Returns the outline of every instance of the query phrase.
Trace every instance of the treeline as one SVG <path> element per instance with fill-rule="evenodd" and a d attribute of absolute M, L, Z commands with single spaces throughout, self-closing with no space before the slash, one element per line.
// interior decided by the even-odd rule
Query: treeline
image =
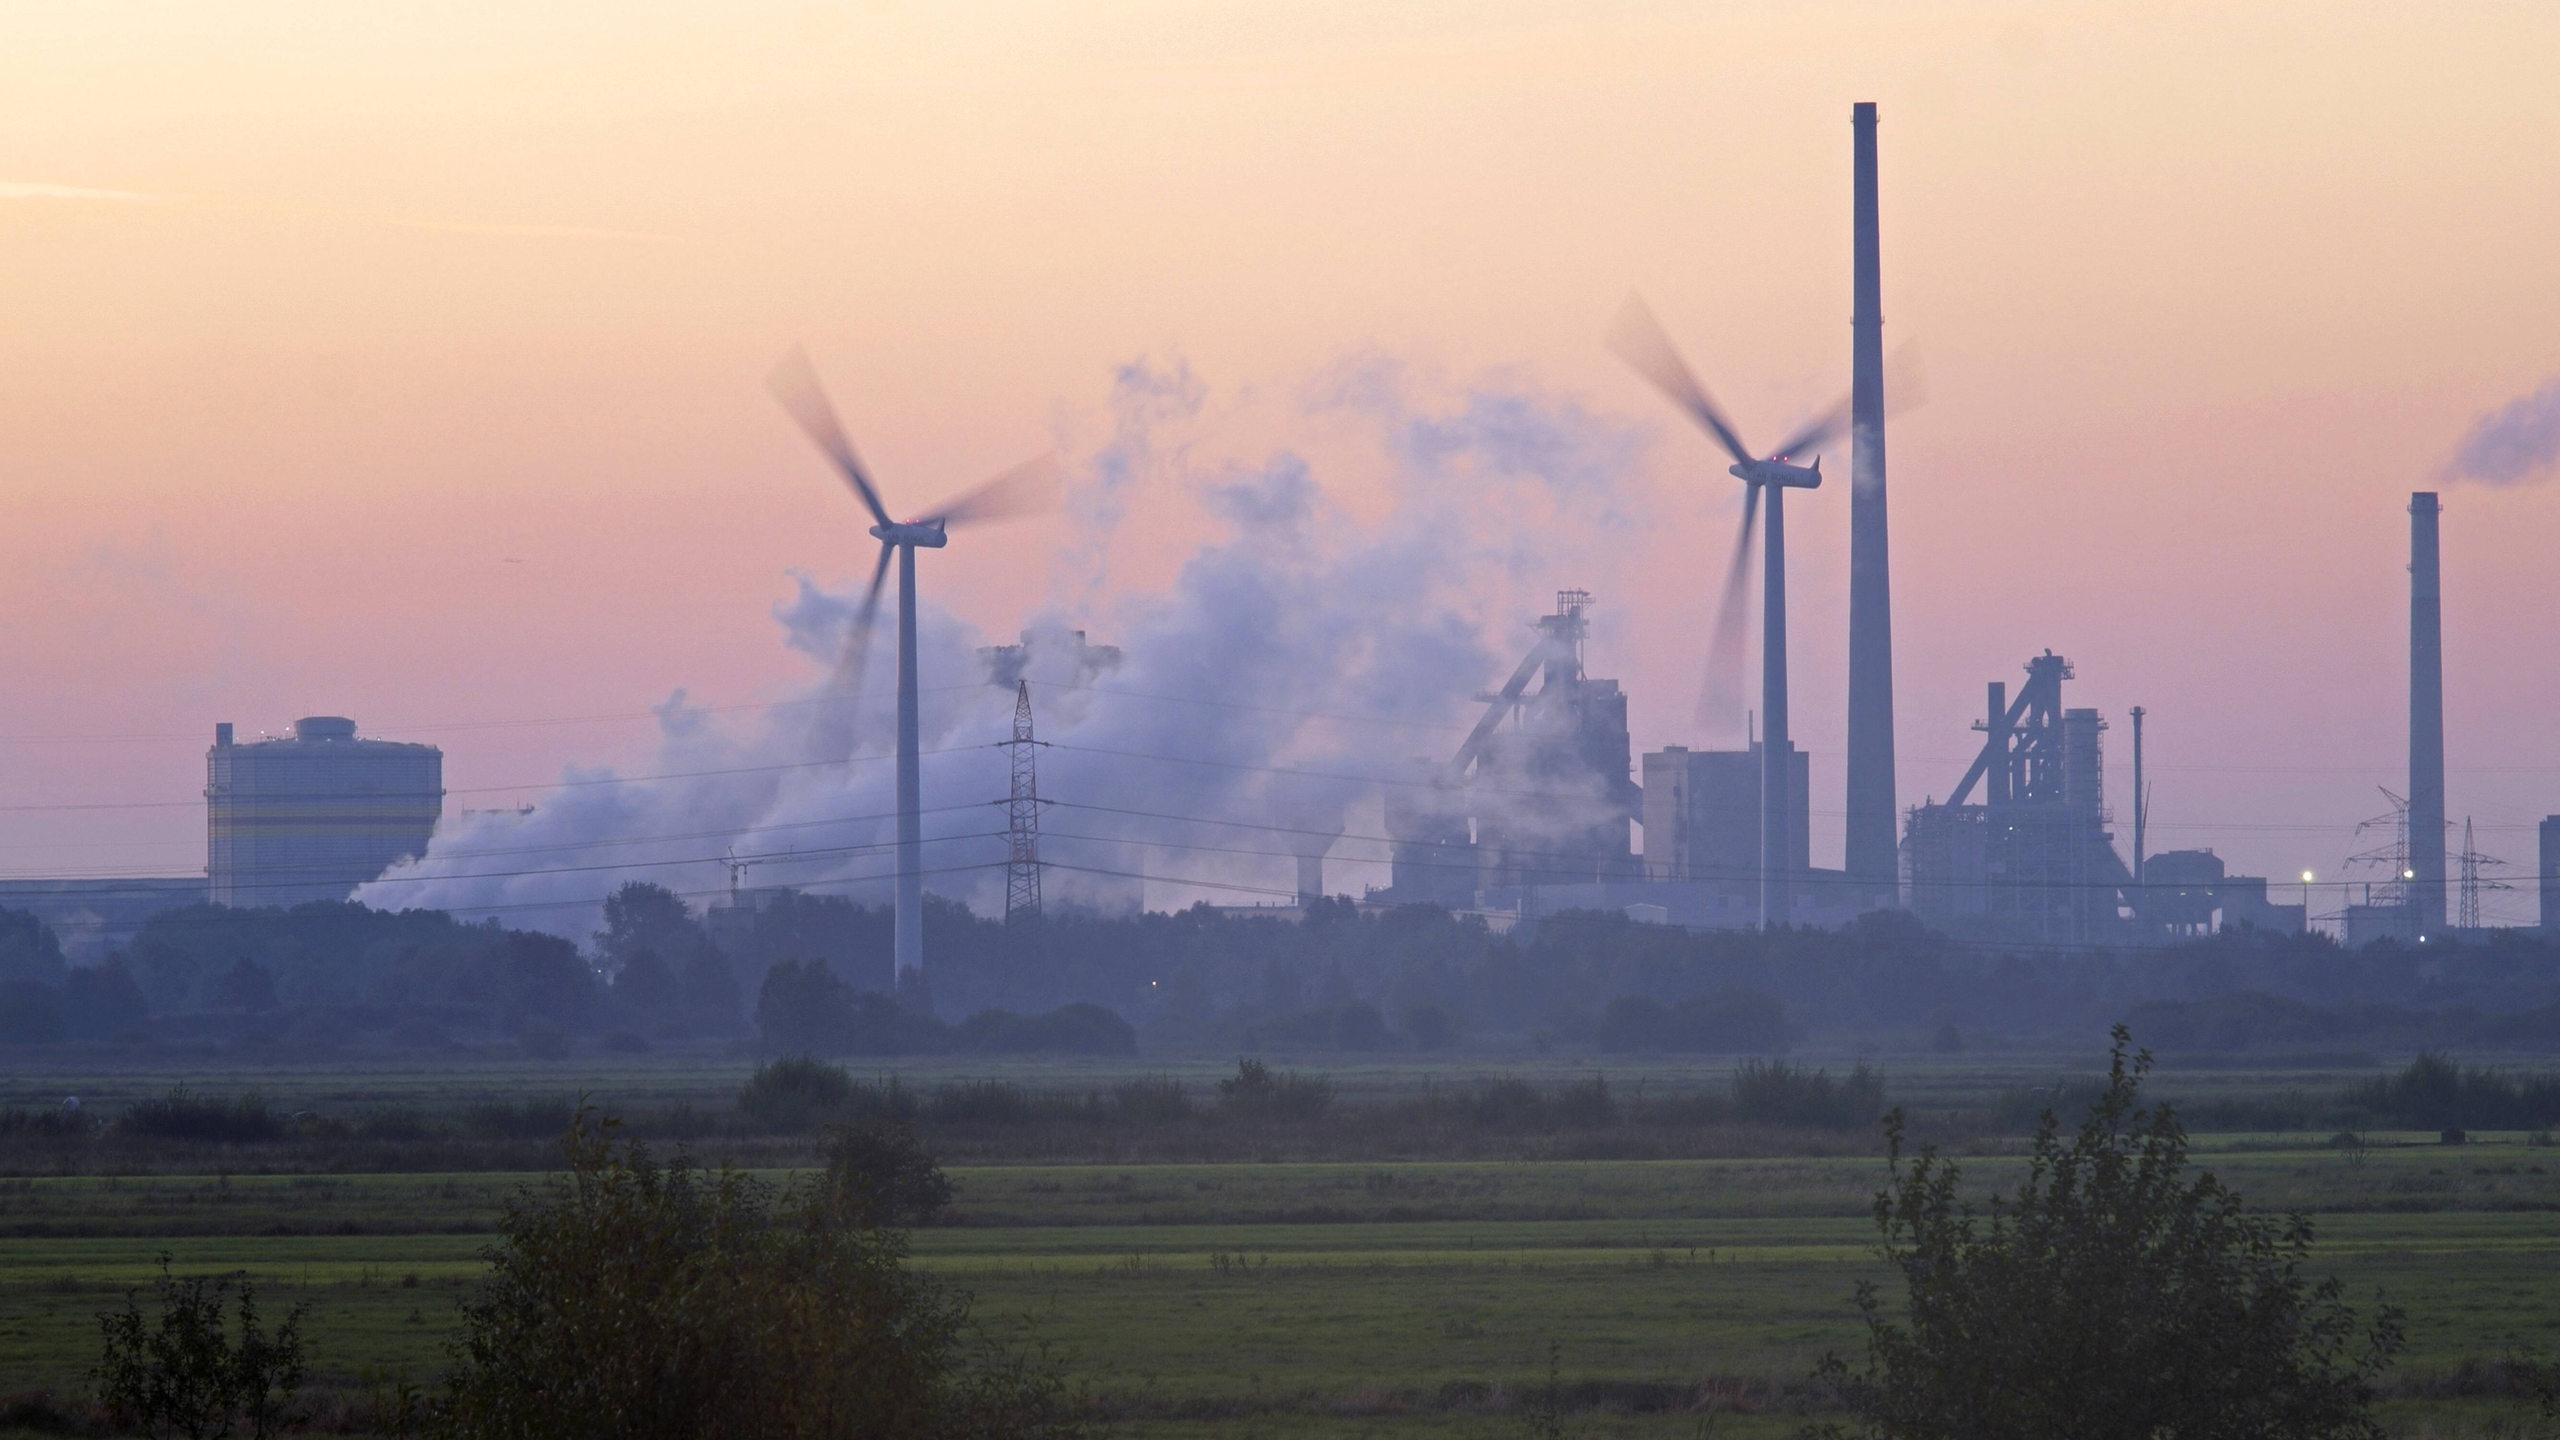
<path fill-rule="evenodd" d="M 382 912 L 347 903 L 255 910 L 200 906 L 156 916 L 124 951 L 99 966 L 67 967 L 50 932 L 28 916 L 0 913 L 0 1040 L 96 1039 L 131 1034 L 434 1046 L 514 1036 L 536 1050 L 582 1038 L 634 1050 L 662 1041 L 721 1040 L 783 1053 L 896 1055 L 958 1050 L 1432 1050 L 1492 1035 L 1616 1053 L 1778 1054 L 1808 1034 L 1964 1044 L 1967 1037 L 2072 1035 L 2128 1018 L 2163 1052 L 2560 1046 L 2560 945 L 2520 933 L 2420 953 L 2385 942 L 2352 952 L 2325 938 L 2238 931 L 2176 947 L 2127 951 L 2021 950 L 1950 939 L 1897 912 L 1877 912 L 1837 931 L 1694 932 L 1603 914 L 1563 914 L 1499 934 L 1482 919 L 1421 906 L 1366 912 L 1343 900 L 1318 903 L 1304 923 L 1206 908 L 1121 918 L 1058 916 L 1011 926 L 929 899 L 924 922 L 930 993 L 893 991 L 890 914 L 837 898 L 782 892 L 749 909 L 701 917 L 661 886 L 632 883 L 615 892 L 586 942 L 433 912 Z"/>
<path fill-rule="evenodd" d="M 1688 1127 L 1722 1125 L 1850 1131 L 1871 1127 L 1887 1109 L 1883 1077 L 1864 1064 L 1837 1078 L 1826 1069 L 1753 1058 L 1737 1064 L 1728 1090 L 1648 1095 L 1613 1086 L 1599 1075 L 1544 1086 L 1516 1077 L 1487 1077 L 1428 1087 L 1420 1094 L 1353 1104 L 1342 1103 L 1330 1079 L 1243 1059 L 1233 1074 L 1197 1090 L 1167 1076 L 1134 1077 L 1104 1087 L 1038 1087 L 997 1080 L 965 1080 L 915 1087 L 897 1078 L 858 1080 L 847 1069 L 795 1056 L 762 1066 L 740 1091 L 739 1111 L 753 1125 L 770 1133 L 799 1133 L 830 1125 L 903 1124 L 939 1134 L 1048 1126 L 1137 1129 L 1173 1126 L 1285 1127 L 1337 1122 L 1375 1129 L 1456 1128 L 1495 1133 L 1597 1132 L 1620 1126 Z"/>

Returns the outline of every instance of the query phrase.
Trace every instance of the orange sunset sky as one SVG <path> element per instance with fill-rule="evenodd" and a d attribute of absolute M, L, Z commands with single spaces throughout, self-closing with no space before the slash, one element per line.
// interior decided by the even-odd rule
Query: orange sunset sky
<path fill-rule="evenodd" d="M 1983 686 L 2048 646 L 2078 663 L 2071 701 L 2108 712 L 2110 802 L 2129 816 L 2127 706 L 2149 707 L 2157 848 L 2210 844 L 2242 871 L 2330 877 L 2405 774 L 2406 494 L 2436 485 L 2474 420 L 2560 375 L 2560 8 L 2546 4 L 1275 3 L 180 4 L 0 6 L 0 874 L 186 873 L 203 867 L 202 752 L 218 719 L 252 732 L 323 711 L 443 744 L 449 786 L 493 804 L 579 763 L 640 763 L 666 695 L 747 707 L 809 683 L 770 615 L 800 568 L 842 587 L 870 558 L 854 509 L 760 386 L 778 355 L 805 341 L 891 496 L 918 505 L 1050 447 L 1076 472 L 1108 434 L 1116 368 L 1187 365 L 1208 398 L 1184 443 L 1199 474 L 1296 450 L 1351 517 L 1383 505 L 1378 447 L 1295 399 L 1346 363 L 1392 363 L 1427 397 L 1498 380 L 1635 434 L 1611 524 L 1545 538 L 1489 584 L 1522 622 L 1564 584 L 1599 594 L 1591 668 L 1629 686 L 1638 749 L 1700 741 L 1690 710 L 1739 490 L 1713 453 L 1599 343 L 1623 296 L 1643 290 L 1748 434 L 1768 436 L 1847 386 L 1851 103 L 1881 106 L 1886 335 L 1919 344 L 1928 398 L 1890 431 L 1902 799 L 1944 795 L 1965 766 Z M 2560 483 L 2443 484 L 2450 809 L 2520 876 L 2490 915 L 2529 919 L 2535 819 L 2560 809 L 2560 649 L 2549 642 Z M 1835 486 L 1791 502 L 1796 740 L 1814 752 L 1815 861 L 1837 864 L 1848 496 Z M 928 562 L 931 598 L 995 636 L 1063 596 L 1064 516 L 993 529 Z M 1211 524 L 1172 477 L 1112 542 L 1090 620 L 1158 591 Z"/>

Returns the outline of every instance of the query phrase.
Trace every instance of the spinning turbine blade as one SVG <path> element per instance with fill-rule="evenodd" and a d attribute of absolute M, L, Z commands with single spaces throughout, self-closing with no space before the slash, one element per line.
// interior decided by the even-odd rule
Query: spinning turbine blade
<path fill-rule="evenodd" d="M 1832 407 L 1809 420 L 1772 451 L 1772 457 L 1798 462 L 1804 457 L 1827 446 L 1846 432 L 1850 416 L 1850 401 L 1845 396 Z"/>
<path fill-rule="evenodd" d="M 1888 357 L 1886 374 L 1887 416 L 1897 416 L 1925 403 L 1925 376 L 1915 342 L 1905 342 Z M 1844 396 L 1833 406 L 1810 419 L 1771 453 L 1774 458 L 1800 459 L 1826 447 L 1847 433 L 1851 418 L 1849 398 Z"/>
<path fill-rule="evenodd" d="M 919 523 L 954 525 L 998 519 L 1017 514 L 1040 512 L 1055 508 L 1064 486 L 1056 456 L 1043 455 L 1006 471 L 943 504 Z"/>
<path fill-rule="evenodd" d="M 857 732 L 860 700 L 882 592 L 896 546 L 884 543 L 863 601 L 846 636 L 830 681 L 831 695 L 828 702 L 817 707 L 816 752 L 824 757 L 850 753 Z"/>
<path fill-rule="evenodd" d="M 1749 599 L 1754 570 L 1760 487 L 1754 484 L 1746 490 L 1746 502 L 1711 633 L 1706 672 L 1698 707 L 1698 720 L 1703 724 L 1740 733 L 1737 722 L 1744 707 L 1744 654 L 1749 624 Z"/>
<path fill-rule="evenodd" d="M 892 523 L 874 485 L 855 452 L 821 386 L 804 349 L 795 347 L 768 377 L 768 387 L 792 417 L 842 473 L 878 524 L 886 526 Z"/>
<path fill-rule="evenodd" d="M 870 583 L 839 658 L 837 677 L 839 684 L 857 694 L 863 677 L 863 670 L 880 605 L 880 598 L 895 549 L 893 545 L 883 543 Z"/>
<path fill-rule="evenodd" d="M 1755 460 L 1725 416 L 1695 377 L 1640 296 L 1631 295 L 1609 331 L 1608 343 L 1613 352 L 1707 429 L 1738 464 Z"/>

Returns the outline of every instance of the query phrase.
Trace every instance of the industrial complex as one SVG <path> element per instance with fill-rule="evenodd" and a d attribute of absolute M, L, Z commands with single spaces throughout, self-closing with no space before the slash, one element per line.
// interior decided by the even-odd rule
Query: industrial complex
<path fill-rule="evenodd" d="M 1742 523 L 1714 628 L 1710 673 L 1738 672 L 1756 564 L 1761 608 L 1759 708 L 1740 748 L 1634 750 L 1622 683 L 1591 674 L 1591 591 L 1561 589 L 1550 613 L 1532 618 L 1526 651 L 1453 751 L 1419 757 L 1375 781 L 1389 882 L 1361 897 L 1368 906 L 1427 904 L 1519 922 L 1580 910 L 1697 927 L 1835 926 L 1890 908 L 1954 935 L 2051 948 L 2162 944 L 2238 927 L 2297 934 L 2333 917 L 2345 941 L 2430 945 L 2478 928 L 2482 859 L 2467 841 L 2453 854 L 2446 805 L 2439 497 L 2420 491 L 2409 500 L 2408 772 L 2372 861 L 2376 877 L 2332 917 L 2313 914 L 2309 874 L 2299 904 L 2280 903 L 2266 878 L 2233 874 L 2209 848 L 2148 853 L 2141 708 L 2117 720 L 2068 701 L 2075 662 L 2051 650 L 2025 657 L 2020 675 L 1988 679 L 1971 763 L 1907 809 L 1897 795 L 1875 106 L 1853 110 L 1852 356 L 1849 400 L 1765 453 L 1749 449 L 1640 302 L 1613 345 L 1727 454 L 1744 489 Z M 202 878 L 0 881 L 0 904 L 42 914 L 75 950 L 114 948 L 156 910 L 202 902 L 243 907 L 340 900 L 429 846 L 443 809 L 442 753 L 435 746 L 362 738 L 351 719 L 313 715 L 280 736 L 241 741 L 222 723 L 206 759 L 207 864 Z M 779 382 L 784 401 L 863 500 L 881 547 L 851 653 L 857 666 L 893 563 L 899 570 L 898 968 L 902 977 L 922 967 L 914 551 L 944 548 L 951 524 L 1000 513 L 1014 476 L 914 521 L 893 522 L 805 366 L 796 360 Z M 1788 709 L 1784 501 L 1823 514 L 1821 450 L 1847 440 L 1848 615 L 1846 749 L 1839 772 L 1792 742 Z M 1121 665 L 1121 651 L 1065 629 L 978 652 L 989 680 L 1017 698 L 1006 861 L 1008 917 L 1037 914 L 1041 903 L 1032 695 L 1045 684 L 1086 688 Z M 1323 867 L 1344 828 L 1338 805 L 1322 816 L 1286 816 L 1300 913 L 1328 894 Z M 2538 872 L 2542 929 L 2560 934 L 2560 815 L 2541 823 Z M 2104 758 L 2110 735 L 2130 745 L 2134 785 L 2122 817 L 2107 799 Z M 1815 815 L 1842 815 L 1840 869 L 1813 866 Z M 1840 810 L 1818 810 L 1811 800 L 1838 773 Z"/>

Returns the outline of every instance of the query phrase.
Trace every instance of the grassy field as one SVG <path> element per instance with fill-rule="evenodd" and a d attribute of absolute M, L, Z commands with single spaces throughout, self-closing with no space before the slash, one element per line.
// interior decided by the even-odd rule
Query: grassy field
<path fill-rule="evenodd" d="M 1358 1159 L 1322 1163 L 959 1163 L 956 1222 L 916 1233 L 916 1261 L 966 1287 L 992 1336 L 1049 1350 L 1126 1435 L 1414 1437 L 1521 1433 L 1524 1406 L 1557 1402 L 1571 1434 L 1667 1436 L 1780 1434 L 1796 1428 L 1804 1378 L 1822 1351 L 1858 1344 L 1850 1287 L 1875 1271 L 1867 1207 L 1884 1171 L 1871 1134 L 1776 1135 L 1778 1152 L 1703 1159 Z M 150 1278 L 164 1249 L 180 1270 L 247 1269 L 268 1288 L 270 1307 L 308 1299 L 317 1388 L 341 1396 L 435 1375 L 502 1204 L 538 1175 L 546 1142 L 523 1137 L 447 1173 L 412 1165 L 341 1173 L 294 1146 L 24 1149 L 0 1185 L 0 1392 L 79 1392 L 96 1347 L 96 1314 Z M 2198 1136 L 2199 1157 L 2257 1205 L 2316 1214 L 2320 1260 L 2363 1302 L 2379 1288 L 2408 1311 L 2410 1341 L 2389 1414 L 2403 1434 L 2489 1434 L 2528 1413 L 2494 1381 L 2493 1363 L 2514 1347 L 2560 1343 L 2560 1151 L 2508 1134 L 2445 1147 L 2431 1135 L 2368 1135 L 2360 1152 L 2317 1133 L 2233 1131 Z M 689 1117 L 698 1148 L 759 1162 L 775 1145 L 735 1126 L 733 1098 L 751 1063 L 708 1053 L 598 1069 L 506 1059 L 371 1070 L 166 1064 L 0 1074 L 0 1103 L 115 1106 L 184 1084 L 215 1094 L 257 1089 L 292 1110 L 347 1117 L 589 1093 L 616 1109 Z M 2087 1056 L 1883 1057 L 1893 1100 L 1944 1119 L 1983 1189 L 2015 1180 L 2020 1138 L 1982 1124 L 1996 1098 L 2089 1073 Z M 1553 1086 L 1602 1072 L 1619 1095 L 1711 1091 L 1731 1073 L 1718 1061 L 1608 1062 L 1528 1055 L 1327 1065 L 1347 1113 L 1499 1074 Z M 1171 1074 L 1205 1096 L 1233 1059 L 1174 1063 L 935 1063 L 902 1070 L 909 1085 L 991 1077 L 1050 1090 L 1105 1086 L 1138 1074 Z M 2334 1090 L 2367 1070 L 2217 1068 L 2164 1075 L 2156 1090 L 2207 1105 Z M 954 1154 L 995 1155 L 1025 1137 L 970 1131 Z"/>

